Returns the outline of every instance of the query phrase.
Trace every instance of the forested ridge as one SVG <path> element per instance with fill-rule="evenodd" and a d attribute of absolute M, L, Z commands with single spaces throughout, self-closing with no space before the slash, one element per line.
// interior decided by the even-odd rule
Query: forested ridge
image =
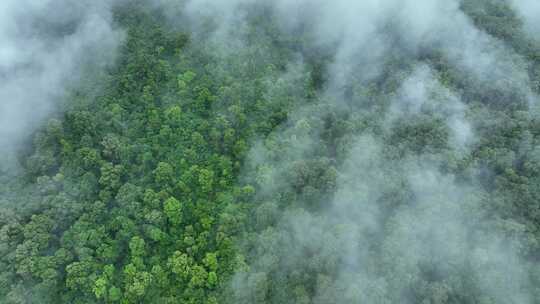
<path fill-rule="evenodd" d="M 283 17 L 295 9 L 288 1 L 217 1 L 215 9 L 206 1 L 135 1 L 120 1 L 111 6 L 111 28 L 122 30 L 114 63 L 102 67 L 82 60 L 76 65 L 82 76 L 68 85 L 65 95 L 28 138 L 19 138 L 15 153 L 0 152 L 0 303 L 240 303 L 296 303 L 300 304 L 361 303 L 540 303 L 540 40 L 528 31 L 528 25 L 510 0 L 473 0 L 414 3 L 389 0 L 370 6 L 340 0 L 334 7 L 311 7 L 298 9 L 299 15 Z M 36 26 L 62 37 L 75 24 L 51 24 L 39 19 Z M 422 23 L 404 16 L 423 5 Z M 373 26 L 355 22 L 374 17 Z M 428 17 L 441 8 L 441 16 Z"/>

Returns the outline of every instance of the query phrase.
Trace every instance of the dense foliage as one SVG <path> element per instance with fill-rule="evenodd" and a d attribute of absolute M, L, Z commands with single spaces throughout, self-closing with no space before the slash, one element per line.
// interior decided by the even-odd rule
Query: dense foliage
<path fill-rule="evenodd" d="M 104 73 L 90 75 L 69 93 L 65 110 L 49 120 L 20 154 L 21 170 L 16 173 L 2 173 L 0 189 L 0 303 L 361 303 L 397 303 L 406 298 L 413 303 L 523 303 L 503 289 L 528 293 L 532 303 L 540 303 L 540 118 L 523 95 L 507 93 L 512 83 L 481 83 L 454 67 L 438 52 L 426 52 L 415 58 L 398 51 L 384 61 L 381 75 L 367 82 L 351 80 L 335 94 L 325 94 L 331 50 L 314 47 L 312 32 L 288 33 L 275 24 L 274 15 L 262 9 L 250 11 L 246 30 L 239 33 L 243 46 L 231 52 L 227 47 L 191 34 L 179 24 L 170 25 L 163 13 L 136 1 L 115 10 L 115 21 L 127 32 L 117 64 Z M 456 149 L 447 123 L 454 110 L 440 110 L 449 96 L 440 96 L 417 112 L 388 118 L 402 83 L 412 75 L 430 74 L 442 87 L 435 92 L 458 91 L 477 139 L 470 149 Z M 465 1 L 462 8 L 477 26 L 503 42 L 531 64 L 526 68 L 536 91 L 540 91 L 540 46 L 523 34 L 519 20 L 503 1 Z M 491 264 L 501 261 L 469 257 L 491 246 L 478 245 L 494 234 L 497 230 L 497 243 L 516 249 L 519 261 L 506 261 L 510 269 L 502 273 Z M 420 183 L 435 190 L 449 178 L 453 182 L 436 194 L 426 194 L 424 205 L 408 175 L 425 167 L 436 168 L 435 181 L 425 180 Z M 468 229 L 454 232 L 457 239 L 439 239 L 419 226 L 459 229 L 454 218 L 443 223 L 426 221 L 431 214 L 455 213 Z M 436 240 L 438 249 L 465 243 L 470 247 L 456 249 L 459 253 L 428 253 L 419 240 L 408 238 L 412 229 L 415 236 Z M 377 208 L 376 217 L 382 228 L 375 229 L 354 202 L 363 201 L 368 208 Z M 526 280 L 515 280 L 513 263 L 524 265 Z M 347 260 L 346 250 L 368 262 L 366 266 Z M 408 259 L 415 249 L 430 259 Z M 336 211 L 334 201 L 340 201 L 345 207 Z M 477 275 L 493 276 L 487 281 Z"/>

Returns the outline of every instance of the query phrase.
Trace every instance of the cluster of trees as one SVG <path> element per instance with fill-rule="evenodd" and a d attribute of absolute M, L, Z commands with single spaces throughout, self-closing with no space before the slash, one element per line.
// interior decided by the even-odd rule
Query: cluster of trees
<path fill-rule="evenodd" d="M 101 79 L 88 81 L 90 86 L 104 82 L 95 97 L 95 88 L 82 86 L 73 90 L 68 109 L 62 116 L 52 120 L 35 136 L 30 153 L 21 157 L 24 169 L 20 177 L 7 183 L 2 190 L 1 228 L 0 303 L 217 303 L 218 291 L 237 267 L 233 238 L 244 216 L 238 204 L 247 203 L 253 194 L 253 187 L 235 183 L 251 136 L 269 131 L 286 118 L 286 110 L 277 99 L 269 108 L 264 104 L 261 80 L 279 71 L 262 61 L 255 62 L 257 45 L 229 64 L 238 70 L 234 77 L 222 70 L 224 66 L 183 33 L 167 31 L 163 18 L 141 4 L 133 4 L 117 12 L 117 20 L 128 32 L 118 66 Z M 245 68 L 240 63 L 247 58 L 255 63 Z"/>
<path fill-rule="evenodd" d="M 369 83 L 352 83 L 344 91 L 342 104 L 323 94 L 329 57 L 325 50 L 310 52 L 310 37 L 294 36 L 276 27 L 271 14 L 252 14 L 240 53 L 219 52 L 219 42 L 197 39 L 167 25 L 165 16 L 136 1 L 114 12 L 116 21 L 128 34 L 116 67 L 72 90 L 66 111 L 44 125 L 21 155 L 22 173 L 15 175 L 2 174 L 0 189 L 0 303 L 207 303 L 353 303 L 370 298 L 375 303 L 392 303 L 405 298 L 415 303 L 499 303 L 505 300 L 482 295 L 483 289 L 457 261 L 447 261 L 449 270 L 440 274 L 437 262 L 410 266 L 407 261 L 397 262 L 402 250 L 394 211 L 415 201 L 401 163 L 419 155 L 437 160 L 437 170 L 456 177 L 457 183 L 467 184 L 481 175 L 474 196 L 491 228 L 495 225 L 508 240 L 519 239 L 519 256 L 526 261 L 530 286 L 521 286 L 540 298 L 540 121 L 526 102 L 509 100 L 515 96 L 482 88 L 455 69 L 439 54 L 422 54 L 422 58 L 389 58 L 380 77 Z M 391 235 L 387 238 L 359 231 L 379 258 L 367 259 L 374 264 L 360 274 L 339 269 L 344 263 L 343 248 L 349 247 L 343 230 L 361 229 L 353 224 L 334 225 L 328 210 L 337 193 L 346 196 L 341 176 L 347 176 L 349 155 L 362 135 L 380 138 L 381 151 L 372 165 L 358 170 L 381 171 L 361 178 L 372 178 L 381 185 L 376 201 L 384 211 L 378 219 Z M 440 82 L 463 95 L 478 141 L 468 152 L 456 151 L 449 143 L 450 131 L 442 118 L 424 113 L 388 126 L 385 116 L 403 77 L 421 63 L 431 66 Z M 503 1 L 464 1 L 463 8 L 478 26 L 506 43 L 531 63 L 528 74 L 540 90 L 540 47 L 522 34 L 519 22 Z M 316 229 L 304 235 L 321 239 L 314 241 L 298 240 L 298 226 Z M 299 51 L 306 60 L 299 68 L 290 67 Z M 366 287 L 360 291 L 348 288 L 351 281 Z"/>

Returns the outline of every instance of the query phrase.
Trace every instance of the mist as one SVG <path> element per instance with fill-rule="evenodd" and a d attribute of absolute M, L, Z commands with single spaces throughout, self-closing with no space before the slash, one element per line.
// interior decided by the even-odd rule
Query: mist
<path fill-rule="evenodd" d="M 310 51 L 329 50 L 331 59 L 327 67 L 326 84 L 314 105 L 301 100 L 285 125 L 253 146 L 242 180 L 257 185 L 257 202 L 252 233 L 246 235 L 239 245 L 245 249 L 247 270 L 238 271 L 231 283 L 235 301 L 242 303 L 358 303 L 414 303 L 419 297 L 432 304 L 451 300 L 496 303 L 533 303 L 535 296 L 527 271 L 527 261 L 521 258 L 519 241 L 509 239 L 483 211 L 490 202 L 490 194 L 482 187 L 485 168 L 472 166 L 465 175 L 456 176 L 452 171 L 470 156 L 479 140 L 474 121 L 469 121 L 468 112 L 472 105 L 490 108 L 516 106 L 525 109 L 536 106 L 537 98 L 527 72 L 528 63 L 510 47 L 476 26 L 461 9 L 459 1 L 278 1 L 262 4 L 255 1 L 194 1 L 187 3 L 187 11 L 194 20 L 203 20 L 194 31 L 202 30 L 206 21 L 212 21 L 216 30 L 207 38 L 210 43 L 231 47 L 224 56 L 230 56 L 249 43 L 239 40 L 247 23 L 245 8 L 259 5 L 275 16 L 282 32 L 307 31 L 312 39 L 298 57 L 311 56 Z M 329 115 L 346 125 L 347 135 L 328 144 L 323 133 L 323 122 Z M 393 92 L 374 93 L 380 104 L 372 106 L 372 98 L 361 91 L 384 76 L 398 84 Z M 425 125 L 439 126 L 424 143 L 413 143 L 424 147 L 410 146 L 407 129 Z M 464 87 L 447 87 L 445 72 L 437 68 L 437 60 L 449 63 L 451 73 L 464 80 Z M 391 57 L 409 60 L 412 64 L 401 69 L 400 75 L 383 75 Z M 315 285 L 314 297 L 309 298 L 305 285 Z M 535 18 L 523 15 L 526 26 L 530 29 Z M 520 227 L 519 223 L 508 220 L 508 224 Z M 526 3 L 515 1 L 522 10 Z M 345 94 L 346 88 L 352 88 L 353 94 Z M 270 92 L 276 91 L 276 86 L 268 86 Z M 456 299 L 458 293 L 465 294 L 464 298 Z"/>
<path fill-rule="evenodd" d="M 538 1 L 530 0 L 511 0 L 510 2 L 516 10 L 517 14 L 521 17 L 523 22 L 524 28 L 528 33 L 530 35 L 537 41 L 540 39 L 540 21 L 538 17 L 540 13 L 540 4 Z"/>
<path fill-rule="evenodd" d="M 538 55 L 539 7 L 536 1 L 506 0 L 489 3 L 513 10 L 497 16 L 481 13 L 487 2 L 472 0 L 144 0 L 132 1 L 5 0 L 0 3 L 0 268 L 0 303 L 5 303 L 64 302 L 296 304 L 425 303 L 537 304 L 540 300 L 539 233 L 540 140 Z M 500 30 L 492 24 L 517 17 L 519 21 Z"/>
<path fill-rule="evenodd" d="M 13 167 L 16 162 L 16 156 L 22 144 L 28 141 L 30 136 L 52 114 L 65 108 L 66 93 L 75 88 L 87 77 L 91 77 L 89 72 L 98 73 L 114 63 L 118 47 L 122 43 L 123 32 L 112 25 L 111 12 L 112 1 L 106 2 L 50 0 L 45 1 L 29 0 L 17 1 L 7 0 L 0 3 L 0 167 L 8 166 Z"/>

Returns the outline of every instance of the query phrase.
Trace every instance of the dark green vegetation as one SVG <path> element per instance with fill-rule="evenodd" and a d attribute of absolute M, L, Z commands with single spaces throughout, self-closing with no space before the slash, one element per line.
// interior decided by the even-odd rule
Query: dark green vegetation
<path fill-rule="evenodd" d="M 329 78 L 330 50 L 313 48 L 312 32 L 285 33 L 275 24 L 274 15 L 255 9 L 248 15 L 248 27 L 239 33 L 245 46 L 230 52 L 167 23 L 164 15 L 136 3 L 116 10 L 114 20 L 128 32 L 116 67 L 71 91 L 67 111 L 46 123 L 21 155 L 22 173 L 0 175 L 0 303 L 390 303 L 513 303 L 540 303 L 540 117 L 523 96 L 506 92 L 506 83 L 479 83 L 454 67 L 439 52 L 425 52 L 415 58 L 397 53 L 383 61 L 381 75 L 367 82 L 351 80 L 335 94 L 323 94 Z M 436 102 L 411 115 L 388 116 L 402 83 L 412 75 L 421 74 L 427 65 L 438 84 L 460 94 L 477 140 L 467 149 L 454 149 L 447 116 Z M 529 62 L 527 69 L 536 93 L 540 88 L 540 47 L 525 36 L 515 15 L 500 1 L 468 1 L 462 6 L 477 26 L 500 40 Z M 436 171 L 434 179 L 419 182 L 438 193 L 421 195 L 410 176 L 426 167 Z M 425 231 L 439 227 L 449 230 L 449 240 Z M 370 201 L 366 210 L 354 206 L 357 201 Z M 339 201 L 345 208 L 336 210 L 331 202 Z M 298 54 L 303 54 L 304 63 L 296 65 Z"/>

